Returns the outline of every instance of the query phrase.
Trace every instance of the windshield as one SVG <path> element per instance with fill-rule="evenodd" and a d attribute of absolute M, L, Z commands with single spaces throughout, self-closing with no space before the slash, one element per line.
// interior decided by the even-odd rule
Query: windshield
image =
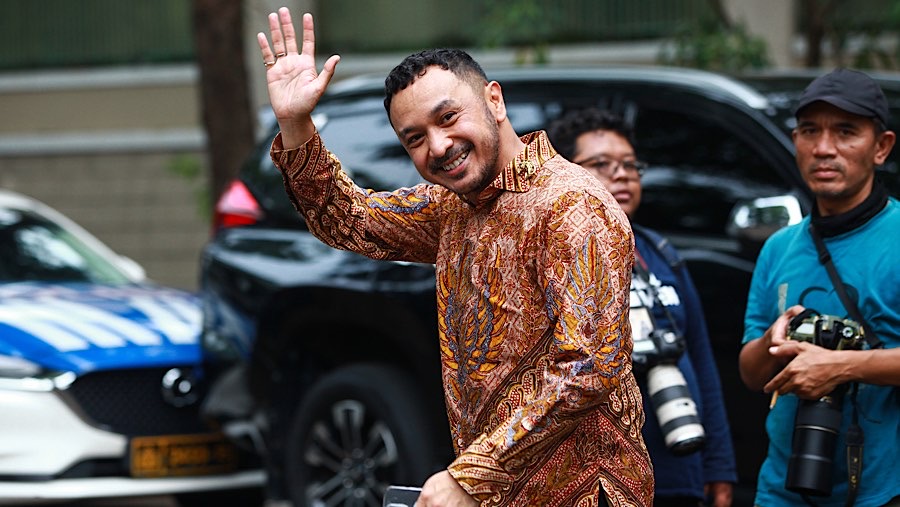
<path fill-rule="evenodd" d="M 43 282 L 87 282 L 117 284 L 128 283 L 128 279 L 120 270 L 100 254 L 94 251 L 72 233 L 59 225 L 32 211 L 10 208 L 0 208 L 0 282 L 38 281 Z"/>

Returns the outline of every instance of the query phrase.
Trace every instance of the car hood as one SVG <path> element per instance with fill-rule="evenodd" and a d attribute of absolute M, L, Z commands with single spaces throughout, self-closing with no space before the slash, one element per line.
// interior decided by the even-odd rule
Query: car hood
<path fill-rule="evenodd" d="M 0 285 L 0 354 L 24 358 L 53 371 L 72 371 L 78 374 L 96 370 L 187 364 L 196 364 L 200 359 L 199 344 L 201 317 L 198 297 L 190 293 L 174 289 L 143 285 L 109 286 L 89 284 L 62 284 L 14 283 Z"/>

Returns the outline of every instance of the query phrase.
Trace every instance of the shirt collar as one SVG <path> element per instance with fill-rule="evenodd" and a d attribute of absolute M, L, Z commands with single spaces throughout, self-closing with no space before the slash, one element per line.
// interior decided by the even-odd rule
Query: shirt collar
<path fill-rule="evenodd" d="M 523 193 L 529 190 L 531 182 L 544 163 L 557 154 L 544 131 L 537 131 L 519 137 L 525 144 L 524 150 L 517 155 L 479 195 L 475 202 L 470 204 L 476 207 L 480 207 L 496 198 L 505 191 Z M 464 201 L 468 202 L 464 197 Z"/>

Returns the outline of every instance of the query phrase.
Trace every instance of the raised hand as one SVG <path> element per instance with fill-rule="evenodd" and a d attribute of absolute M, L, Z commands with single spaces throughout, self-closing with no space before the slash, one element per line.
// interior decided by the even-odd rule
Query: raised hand
<path fill-rule="evenodd" d="M 333 75 L 340 56 L 334 55 L 326 61 L 320 74 L 316 69 L 315 56 L 315 40 L 313 19 L 311 14 L 303 14 L 302 44 L 299 52 L 294 28 L 289 9 L 283 6 L 275 13 L 270 13 L 268 17 L 271 40 L 271 47 L 265 34 L 260 32 L 257 37 L 266 71 L 269 99 L 282 133 L 282 142 L 285 149 L 297 148 L 311 138 L 315 129 L 311 117 L 311 113 L 325 91 Z"/>

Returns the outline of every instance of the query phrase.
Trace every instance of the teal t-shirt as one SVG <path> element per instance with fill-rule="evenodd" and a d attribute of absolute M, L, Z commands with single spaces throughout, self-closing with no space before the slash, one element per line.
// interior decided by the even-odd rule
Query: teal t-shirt
<path fill-rule="evenodd" d="M 837 271 L 851 296 L 886 348 L 900 347 L 900 206 L 896 199 L 890 199 L 886 208 L 858 229 L 824 240 Z M 744 343 L 760 337 L 785 309 L 798 304 L 823 314 L 850 318 L 840 301 L 823 265 L 819 263 L 816 249 L 808 230 L 810 220 L 808 216 L 799 224 L 780 230 L 769 239 L 760 253 L 752 280 L 745 317 Z M 861 484 L 855 506 L 860 507 L 879 507 L 900 494 L 900 387 L 860 384 L 858 393 L 859 419 L 865 438 Z M 801 496 L 784 489 L 798 398 L 789 394 L 780 397 L 767 417 L 766 428 L 770 440 L 767 457 L 761 468 L 758 479 L 756 504 L 765 507 L 793 505 L 808 506 Z M 843 507 L 848 489 L 845 437 L 852 413 L 849 397 L 845 397 L 841 432 L 838 437 L 832 476 L 833 491 L 831 497 L 810 497 L 816 505 Z"/>

